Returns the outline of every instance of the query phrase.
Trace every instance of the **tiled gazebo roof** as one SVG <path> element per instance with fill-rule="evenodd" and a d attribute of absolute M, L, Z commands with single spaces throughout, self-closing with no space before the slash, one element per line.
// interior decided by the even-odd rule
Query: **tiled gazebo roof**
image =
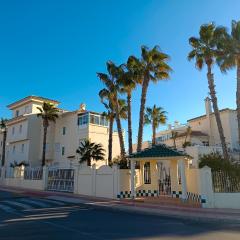
<path fill-rule="evenodd" d="M 187 155 L 181 152 L 171 148 L 163 144 L 158 144 L 160 145 L 156 145 L 150 148 L 147 148 L 141 151 L 142 152 L 137 152 L 130 155 L 129 154 L 129 158 L 149 158 L 153 157 L 155 158 L 160 157 L 158 158 L 165 157 L 174 157 L 187 156 Z"/>

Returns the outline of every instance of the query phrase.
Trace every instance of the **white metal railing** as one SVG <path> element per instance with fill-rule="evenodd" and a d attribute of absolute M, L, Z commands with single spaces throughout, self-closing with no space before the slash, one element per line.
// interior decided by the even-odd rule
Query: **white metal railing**
<path fill-rule="evenodd" d="M 42 167 L 37 167 L 33 168 L 29 167 L 25 167 L 24 170 L 24 179 L 29 180 L 41 180 L 43 176 L 43 171 Z"/>

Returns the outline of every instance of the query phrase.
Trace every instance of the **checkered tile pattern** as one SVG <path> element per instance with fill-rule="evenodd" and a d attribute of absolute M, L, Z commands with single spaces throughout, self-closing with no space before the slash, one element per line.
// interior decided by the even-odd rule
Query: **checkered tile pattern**
<path fill-rule="evenodd" d="M 158 195 L 158 191 L 156 190 L 138 190 L 136 194 L 137 197 L 147 196 L 152 197 L 157 197 Z"/>
<path fill-rule="evenodd" d="M 180 198 L 182 194 L 182 191 L 172 191 L 172 197 L 175 198 Z"/>
<path fill-rule="evenodd" d="M 157 197 L 158 195 L 158 191 L 156 190 L 139 190 L 136 192 L 136 196 L 139 197 L 146 197 L 144 196 L 148 197 L 146 196 L 151 197 Z M 131 191 L 121 191 L 117 196 L 117 198 L 121 199 L 124 198 L 130 198 L 131 196 Z"/>
<path fill-rule="evenodd" d="M 187 192 L 187 199 L 192 201 L 201 203 L 201 199 L 202 200 L 200 195 L 195 193 Z"/>

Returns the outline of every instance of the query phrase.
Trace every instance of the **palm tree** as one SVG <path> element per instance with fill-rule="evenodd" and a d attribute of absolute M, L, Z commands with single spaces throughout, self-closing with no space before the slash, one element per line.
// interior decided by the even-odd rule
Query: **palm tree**
<path fill-rule="evenodd" d="M 213 105 L 214 112 L 216 120 L 224 157 L 225 159 L 229 159 L 229 157 L 225 140 L 224 133 L 220 116 L 215 89 L 214 76 L 212 72 L 212 67 L 216 59 L 219 55 L 219 52 L 217 48 L 217 44 L 221 39 L 224 35 L 225 29 L 221 27 L 216 27 L 214 23 L 205 24 L 200 27 L 199 36 L 201 37 L 197 38 L 192 36 L 189 40 L 189 44 L 191 45 L 192 49 L 188 55 L 188 61 L 195 59 L 195 65 L 200 71 L 206 63 L 207 69 L 207 73 L 208 85 L 210 92 L 210 94 Z"/>
<path fill-rule="evenodd" d="M 167 116 L 166 117 L 167 112 L 163 110 L 164 109 L 160 107 L 156 107 L 155 103 L 153 107 L 153 108 L 148 107 L 146 108 L 146 112 L 144 116 L 145 118 L 145 124 L 151 124 L 152 126 L 152 146 L 155 145 L 156 145 L 156 130 L 159 126 L 161 124 L 166 124 Z"/>
<path fill-rule="evenodd" d="M 96 161 L 100 160 L 104 160 L 105 155 L 104 153 L 105 151 L 102 145 L 103 144 L 98 144 L 90 142 L 89 140 L 85 140 L 84 142 L 81 142 L 79 147 L 76 151 L 80 156 L 80 163 L 87 162 L 87 165 L 90 166 L 91 166 L 91 160 L 95 160 Z"/>
<path fill-rule="evenodd" d="M 177 131 L 171 131 L 171 136 L 172 134 L 171 139 L 173 139 L 173 144 L 175 149 L 177 149 L 176 143 L 176 139 L 177 139 L 179 134 L 178 133 Z"/>
<path fill-rule="evenodd" d="M 113 127 L 114 121 L 116 117 L 116 112 L 115 114 L 114 108 L 109 100 L 110 96 L 110 92 L 105 88 L 99 92 L 99 94 L 100 98 L 107 111 L 103 113 L 103 116 L 106 117 L 109 122 L 109 129 L 108 148 L 108 164 L 111 165 L 112 163 L 112 152 L 113 134 Z M 125 100 L 121 99 L 119 99 L 118 102 L 119 102 L 120 112 L 120 118 L 125 119 L 127 118 L 126 109 L 126 105 Z"/>
<path fill-rule="evenodd" d="M 122 68 L 118 66 L 116 66 L 113 62 L 109 61 L 108 61 L 106 65 L 107 65 L 107 70 L 108 74 L 102 73 L 97 73 L 97 75 L 101 81 L 105 84 L 106 88 L 109 92 L 109 100 L 111 104 L 115 109 L 117 127 L 118 131 L 119 139 L 121 154 L 122 159 L 125 159 L 125 148 L 124 143 L 123 134 L 120 116 L 120 110 L 118 98 L 119 86 L 119 78 L 122 73 Z"/>
<path fill-rule="evenodd" d="M 127 64 L 122 65 L 123 69 L 122 75 L 119 80 L 119 83 L 121 87 L 120 90 L 121 93 L 125 93 L 127 96 L 127 110 L 128 130 L 128 153 L 131 154 L 132 154 L 133 150 L 132 145 L 132 91 L 136 88 L 137 84 L 140 84 L 141 82 L 141 78 L 136 74 L 139 72 L 135 71 L 134 66 L 132 66 L 132 59 L 133 58 L 129 57 L 127 63 Z"/>
<path fill-rule="evenodd" d="M 170 66 L 166 63 L 169 59 L 168 55 L 160 51 L 159 47 L 157 45 L 152 49 L 147 48 L 146 46 L 142 46 L 141 51 L 141 59 L 138 59 L 131 55 L 131 63 L 132 67 L 137 73 L 137 75 L 141 77 L 142 88 L 141 97 L 139 116 L 138 138 L 137 147 L 137 151 L 141 151 L 142 147 L 143 135 L 144 120 L 145 108 L 147 93 L 150 81 L 156 83 L 160 80 L 165 80 L 169 78 L 169 74 L 171 70 Z"/>
<path fill-rule="evenodd" d="M 42 157 L 42 166 L 45 166 L 46 145 L 47 134 L 47 130 L 49 126 L 49 122 L 55 122 L 58 117 L 58 114 L 59 110 L 52 104 L 47 102 L 43 102 L 43 103 L 42 107 L 37 107 L 37 109 L 41 112 L 37 114 L 37 117 L 41 117 L 43 121 L 43 140 Z"/>
<path fill-rule="evenodd" d="M 1 166 L 4 166 L 5 162 L 5 153 L 7 133 L 7 129 L 6 125 L 7 119 L 1 118 L 0 125 L 0 129 L 2 130 L 3 134 L 2 150 L 2 153 Z"/>
<path fill-rule="evenodd" d="M 190 126 L 188 126 L 185 132 L 185 139 L 183 145 L 184 148 L 188 146 L 189 146 L 190 142 L 187 141 L 188 138 L 191 134 L 192 130 Z"/>
<path fill-rule="evenodd" d="M 239 145 L 240 143 L 240 21 L 232 21 L 232 25 L 231 34 L 225 33 L 225 40 L 220 42 L 219 41 L 218 47 L 222 54 L 217 58 L 217 62 L 220 67 L 221 71 L 224 72 L 224 73 L 233 68 L 236 67 L 237 71 L 237 88 L 236 95 L 237 115 L 238 127 L 238 131 Z"/>

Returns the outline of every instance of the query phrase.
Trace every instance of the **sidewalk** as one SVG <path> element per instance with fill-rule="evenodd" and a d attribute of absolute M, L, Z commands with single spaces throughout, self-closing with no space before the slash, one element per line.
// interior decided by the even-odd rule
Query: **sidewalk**
<path fill-rule="evenodd" d="M 85 196 L 69 193 L 58 192 L 40 191 L 18 188 L 2 186 L 0 184 L 0 190 L 6 191 L 13 192 L 20 195 L 37 197 L 54 199 L 77 204 L 86 204 L 96 208 L 103 208 L 110 209 L 116 211 L 123 211 L 148 214 L 183 219 L 187 220 L 188 219 L 207 222 L 210 221 L 215 221 L 240 223 L 240 210 L 230 209 L 209 209 L 197 208 L 186 206 L 161 205 L 154 203 L 147 203 L 142 201 L 132 200 L 114 200 L 102 198 Z"/>

